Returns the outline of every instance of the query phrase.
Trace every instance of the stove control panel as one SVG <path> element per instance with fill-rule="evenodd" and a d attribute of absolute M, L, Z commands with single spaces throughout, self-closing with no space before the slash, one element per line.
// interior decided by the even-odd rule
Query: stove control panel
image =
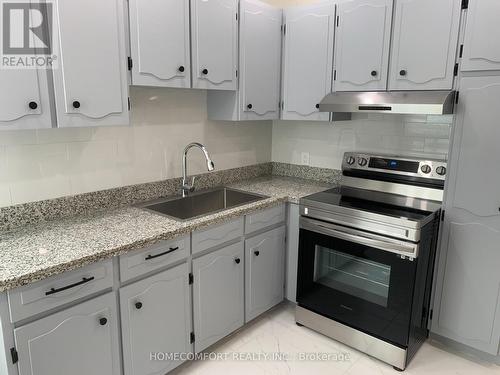
<path fill-rule="evenodd" d="M 342 171 L 368 171 L 378 173 L 400 175 L 411 177 L 425 178 L 437 180 L 445 180 L 447 171 L 447 165 L 446 161 L 397 156 L 387 155 L 376 155 L 361 153 L 347 152 L 344 156 L 342 167 Z"/>

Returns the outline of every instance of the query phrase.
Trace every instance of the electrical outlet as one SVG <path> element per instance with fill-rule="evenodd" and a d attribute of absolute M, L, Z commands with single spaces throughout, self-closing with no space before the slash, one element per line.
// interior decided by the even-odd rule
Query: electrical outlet
<path fill-rule="evenodd" d="M 309 166 L 310 162 L 310 154 L 307 152 L 302 152 L 301 155 L 301 164 L 304 165 Z"/>

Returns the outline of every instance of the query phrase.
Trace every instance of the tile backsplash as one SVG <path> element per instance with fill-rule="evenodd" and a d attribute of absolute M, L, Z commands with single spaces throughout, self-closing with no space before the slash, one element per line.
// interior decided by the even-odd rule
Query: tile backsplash
<path fill-rule="evenodd" d="M 309 153 L 309 166 L 325 168 L 340 169 L 344 152 L 349 151 L 361 151 L 443 159 L 447 159 L 453 115 L 446 116 L 354 114 L 352 121 L 329 123 L 324 122 L 274 121 L 273 126 L 272 159 L 276 162 L 296 164 L 302 164 L 302 153 Z"/>
<path fill-rule="evenodd" d="M 196 141 L 204 143 L 212 155 L 217 171 L 271 161 L 271 143 L 272 125 L 270 121 L 237 123 L 208 121 L 206 111 L 206 91 L 198 90 L 143 88 L 131 87 L 132 104 L 131 119 L 132 126 L 11 131 L 0 131 L 0 207 L 124 186 L 173 178 L 181 175 L 181 157 L 183 149 L 189 142 Z M 189 173 L 199 173 L 206 171 L 204 159 L 197 149 L 192 149 L 189 159 Z"/>

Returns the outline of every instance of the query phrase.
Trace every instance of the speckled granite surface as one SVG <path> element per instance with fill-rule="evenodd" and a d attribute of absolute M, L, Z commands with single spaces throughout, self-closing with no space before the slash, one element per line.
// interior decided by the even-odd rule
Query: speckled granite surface
<path fill-rule="evenodd" d="M 299 165 L 284 163 L 276 162 L 272 162 L 272 175 L 292 177 L 305 179 L 318 181 L 330 184 L 338 184 L 341 178 L 341 171 L 332 169 L 315 167 Z"/>
<path fill-rule="evenodd" d="M 0 232 L 0 292 L 31 283 L 105 259 L 144 247 L 165 239 L 170 239 L 197 229 L 229 220 L 256 210 L 274 206 L 287 201 L 297 202 L 300 197 L 327 189 L 330 185 L 312 181 L 280 177 L 262 177 L 226 185 L 236 188 L 269 196 L 269 198 L 218 213 L 183 222 L 178 221 L 133 207 L 127 207 L 89 215 L 74 216 L 23 227 L 9 232 Z"/>

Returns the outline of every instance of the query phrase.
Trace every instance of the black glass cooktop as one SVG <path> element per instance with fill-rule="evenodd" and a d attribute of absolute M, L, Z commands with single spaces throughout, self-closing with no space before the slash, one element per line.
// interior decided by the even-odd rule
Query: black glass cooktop
<path fill-rule="evenodd" d="M 369 198 L 371 198 L 370 192 L 362 192 L 361 196 L 365 195 L 367 199 L 349 196 L 339 187 L 305 197 L 304 200 L 317 202 L 323 204 L 333 206 L 337 206 L 359 210 L 398 218 L 403 218 L 414 221 L 419 221 L 423 220 L 431 214 L 431 212 L 412 208 L 399 206 L 395 204 L 385 203 L 379 202 Z M 390 194 L 385 194 L 386 200 L 390 202 Z"/>

